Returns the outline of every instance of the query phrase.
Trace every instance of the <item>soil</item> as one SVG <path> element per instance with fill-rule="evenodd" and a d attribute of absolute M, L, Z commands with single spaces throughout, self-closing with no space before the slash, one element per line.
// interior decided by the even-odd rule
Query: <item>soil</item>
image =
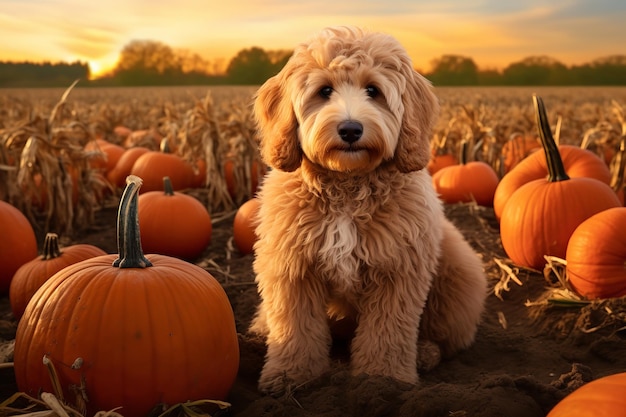
<path fill-rule="evenodd" d="M 626 302 L 624 298 L 584 304 L 540 302 L 555 279 L 550 274 L 518 268 L 508 260 L 500 244 L 498 226 L 492 209 L 469 204 L 446 206 L 447 213 L 482 257 L 493 291 L 488 298 L 483 320 L 473 346 L 420 376 L 420 384 L 413 386 L 387 378 L 350 375 L 345 347 L 337 343 L 334 350 L 334 367 L 332 371 L 278 398 L 262 395 L 257 389 L 257 380 L 264 360 L 265 348 L 263 342 L 247 335 L 246 331 L 258 301 L 252 266 L 253 255 L 241 255 L 232 242 L 232 212 L 215 220 L 212 241 L 202 257 L 196 261 L 222 283 L 234 309 L 240 341 L 241 360 L 238 377 L 228 399 L 232 405 L 225 415 L 238 416 L 438 416 L 524 417 L 545 416 L 556 403 L 582 384 L 606 375 L 626 371 Z M 95 223 L 70 242 L 95 244 L 110 253 L 117 253 L 115 234 L 116 205 L 112 203 L 98 210 Z M 16 323 L 10 312 L 8 298 L 0 299 L 0 336 L 9 349 L 15 334 Z M 7 398 L 17 390 L 11 368 L 0 369 L 0 399 Z M 511 268 L 516 280 L 506 281 L 506 268 Z"/>

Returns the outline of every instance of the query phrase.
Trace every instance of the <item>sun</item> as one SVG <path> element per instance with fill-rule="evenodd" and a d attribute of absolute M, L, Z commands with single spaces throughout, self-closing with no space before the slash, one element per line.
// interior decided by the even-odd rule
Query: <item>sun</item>
<path fill-rule="evenodd" d="M 90 80 L 97 79 L 109 74 L 116 66 L 116 56 L 115 59 L 106 58 L 100 59 L 92 59 L 88 60 L 88 63 L 90 71 Z"/>

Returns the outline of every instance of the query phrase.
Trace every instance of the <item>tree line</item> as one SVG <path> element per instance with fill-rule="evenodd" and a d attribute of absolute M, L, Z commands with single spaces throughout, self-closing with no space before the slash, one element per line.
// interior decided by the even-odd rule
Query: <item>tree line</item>
<path fill-rule="evenodd" d="M 104 86 L 194 85 L 260 85 L 284 66 L 292 52 L 287 50 L 267 51 L 258 47 L 243 49 L 224 66 L 222 60 L 210 61 L 186 50 L 176 50 L 160 42 L 145 40 L 136 40 L 126 45 L 121 52 L 116 66 L 107 74 L 100 78 L 91 81 L 89 64 L 80 62 L 66 63 L 0 62 L 0 87 L 58 87 L 67 86 L 77 79 L 86 80 L 83 85 Z M 582 65 L 567 66 L 548 56 L 531 56 L 509 65 L 502 70 L 484 70 L 479 68 L 472 58 L 458 55 L 445 55 L 430 62 L 432 70 L 423 74 L 437 86 L 490 86 L 555 85 L 559 86 L 574 85 L 608 85 L 621 86 L 626 85 L 626 55 L 615 55 L 604 57 Z"/>

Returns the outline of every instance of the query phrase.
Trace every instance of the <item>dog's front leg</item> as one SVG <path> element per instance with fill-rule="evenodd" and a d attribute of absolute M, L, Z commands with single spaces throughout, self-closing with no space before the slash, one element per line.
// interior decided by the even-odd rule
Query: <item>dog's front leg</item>
<path fill-rule="evenodd" d="M 327 323 L 325 288 L 316 279 L 300 278 L 301 279 L 275 281 L 271 287 L 264 288 L 261 295 L 267 328 L 267 356 L 259 381 L 259 389 L 264 392 L 275 395 L 279 394 L 297 385 L 307 382 L 325 372 L 330 366 L 329 353 L 331 342 L 330 330 Z"/>
<path fill-rule="evenodd" d="M 358 374 L 363 373 L 371 375 L 388 376 L 409 383 L 417 383 L 418 379 L 417 368 L 417 342 L 420 317 L 423 310 L 428 289 L 428 281 L 419 289 L 419 285 L 412 288 L 400 282 L 401 278 L 397 276 L 379 279 L 377 284 L 373 284 L 360 300 L 359 305 L 359 323 L 352 343 L 351 364 L 353 373 Z"/>

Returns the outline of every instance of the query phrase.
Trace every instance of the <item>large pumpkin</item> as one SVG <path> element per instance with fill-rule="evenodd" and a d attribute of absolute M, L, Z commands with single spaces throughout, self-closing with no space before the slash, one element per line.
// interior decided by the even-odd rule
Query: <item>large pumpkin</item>
<path fill-rule="evenodd" d="M 534 101 L 537 113 L 539 132 L 547 159 L 549 177 L 528 182 L 513 193 L 504 207 L 500 221 L 500 234 L 504 250 L 514 263 L 522 266 L 541 270 L 545 264 L 545 254 L 564 258 L 569 238 L 578 225 L 591 216 L 601 211 L 621 205 L 617 195 L 607 184 L 595 179 L 582 177 L 570 178 L 565 172 L 558 148 L 553 139 L 541 99 L 535 96 Z"/>
<path fill-rule="evenodd" d="M 105 251 L 96 246 L 88 244 L 79 244 L 67 246 L 60 250 L 57 233 L 48 233 L 44 240 L 43 251 L 41 255 L 21 266 L 15 273 L 10 285 L 9 298 L 12 310 L 15 318 L 20 319 L 29 301 L 38 288 L 52 276 L 57 272 L 70 265 L 86 259 L 92 258 L 97 256 L 106 255 Z"/>
<path fill-rule="evenodd" d="M 198 258 L 210 243 L 212 230 L 211 218 L 205 206 L 193 196 L 173 191 L 172 183 L 169 177 L 163 177 L 163 191 L 150 191 L 139 196 L 139 224 L 142 232 L 141 236 L 142 246 L 146 252 L 155 253 L 191 260 Z"/>
<path fill-rule="evenodd" d="M 15 207 L 8 203 L 0 200 L 0 294 L 7 294 L 9 290 L 11 280 L 16 271 L 24 264 L 36 258 L 38 254 L 37 240 L 31 224 L 24 214 Z"/>
<path fill-rule="evenodd" d="M 512 168 L 500 181 L 495 192 L 493 206 L 496 217 L 500 219 L 505 206 L 512 194 L 525 184 L 534 180 L 547 178 L 548 174 L 548 163 L 545 152 L 537 151 L 528 156 Z M 572 178 L 587 177 L 597 179 L 609 185 L 611 181 L 611 173 L 607 165 L 596 155 L 591 151 L 572 145 L 559 145 L 558 150 L 564 169 L 568 177 Z"/>
<path fill-rule="evenodd" d="M 238 341 L 232 308 L 222 287 L 206 270 L 177 258 L 153 254 L 144 256 L 141 248 L 137 216 L 137 195 L 141 182 L 139 178 L 131 176 L 121 199 L 118 217 L 118 239 L 119 255 L 99 256 L 67 267 L 50 278 L 34 295 L 18 325 L 15 342 L 14 367 L 16 382 L 20 391 L 36 397 L 41 391 L 54 392 L 49 373 L 41 360 L 45 357 L 55 368 L 65 401 L 72 403 L 84 393 L 88 401 L 82 415 L 94 415 L 96 411 L 123 407 L 118 411 L 125 416 L 146 416 L 154 407 L 201 399 L 225 400 L 237 374 L 239 359 Z"/>
<path fill-rule="evenodd" d="M 626 295 L 626 207 L 617 207 L 597 213 L 581 223 L 574 231 L 568 243 L 566 255 L 566 266 L 567 276 L 570 284 L 576 292 L 590 299 L 601 298 L 621 297 Z"/>
<path fill-rule="evenodd" d="M 587 383 L 576 389 L 562 400 L 548 413 L 547 417 L 626 417 L 626 373 L 617 373 L 600 378 Z"/>

